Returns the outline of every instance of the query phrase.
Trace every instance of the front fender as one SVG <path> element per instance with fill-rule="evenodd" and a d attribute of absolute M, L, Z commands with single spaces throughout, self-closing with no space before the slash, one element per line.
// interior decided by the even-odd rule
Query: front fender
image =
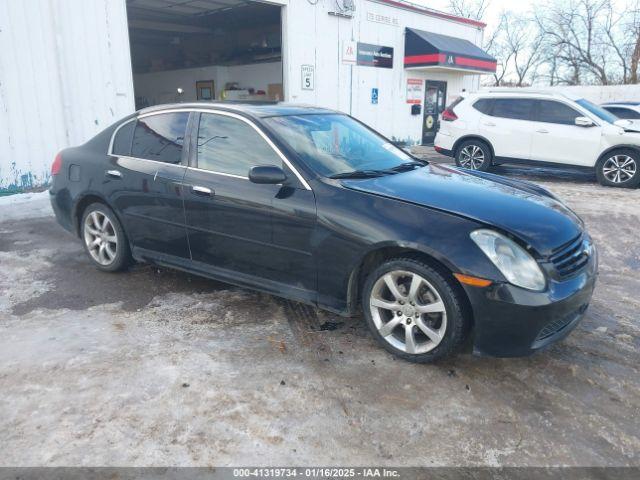
<path fill-rule="evenodd" d="M 598 158 L 598 161 L 609 154 L 610 153 L 616 150 L 623 149 L 630 149 L 636 152 L 640 155 L 640 146 L 631 144 L 621 144 L 613 146 L 612 146 L 603 151 Z"/>

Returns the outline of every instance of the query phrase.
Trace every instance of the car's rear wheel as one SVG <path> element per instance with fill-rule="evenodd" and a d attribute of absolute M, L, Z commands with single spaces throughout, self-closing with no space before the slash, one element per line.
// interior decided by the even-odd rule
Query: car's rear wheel
<path fill-rule="evenodd" d="M 473 170 L 487 171 L 492 166 L 492 155 L 491 150 L 486 143 L 475 139 L 471 139 L 460 144 L 456 150 L 455 157 L 456 164 L 460 167 Z"/>
<path fill-rule="evenodd" d="M 455 351 L 462 344 L 469 325 L 468 316 L 465 312 L 460 292 L 456 291 L 455 285 L 442 274 L 426 264 L 411 258 L 398 258 L 383 263 L 368 276 L 363 289 L 363 310 L 369 327 L 376 340 L 386 349 L 399 357 L 412 362 L 423 363 L 431 362 L 448 355 Z"/>
<path fill-rule="evenodd" d="M 93 203 L 85 209 L 81 222 L 83 243 L 91 261 L 99 269 L 111 272 L 121 270 L 127 267 L 131 260 L 130 250 L 126 236 L 121 225 L 113 211 L 105 205 L 100 203 Z"/>
<path fill-rule="evenodd" d="M 596 175 L 600 185 L 627 188 L 636 188 L 640 183 L 640 155 L 636 151 L 628 149 L 620 149 L 607 154 L 601 158 L 596 165 Z"/>

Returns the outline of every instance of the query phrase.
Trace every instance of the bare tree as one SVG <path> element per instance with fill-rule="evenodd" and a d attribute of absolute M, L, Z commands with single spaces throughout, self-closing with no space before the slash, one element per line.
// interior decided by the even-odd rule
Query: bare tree
<path fill-rule="evenodd" d="M 523 86 L 526 84 L 530 84 L 535 80 L 538 67 L 542 58 L 541 39 L 538 32 L 534 29 L 532 29 L 530 19 L 526 16 L 519 16 L 512 13 L 507 13 L 504 20 L 501 22 L 504 26 L 507 46 L 512 55 L 512 62 L 515 78 L 514 82 L 516 86 Z"/>
<path fill-rule="evenodd" d="M 629 60 L 631 59 L 628 53 L 628 42 L 622 41 L 617 34 L 620 27 L 623 22 L 623 16 L 615 12 L 610 2 L 607 8 L 605 8 L 606 18 L 603 25 L 603 30 L 607 40 L 610 45 L 612 50 L 618 59 L 622 72 L 622 83 L 628 83 L 630 69 Z"/>
<path fill-rule="evenodd" d="M 497 85 L 525 86 L 537 81 L 547 80 L 551 85 L 562 84 L 574 85 L 585 84 L 637 84 L 640 78 L 640 0 L 627 0 L 628 4 L 624 6 L 610 0 L 546 0 L 545 4 L 538 4 L 533 11 L 525 15 L 503 11 L 497 26 L 489 25 L 484 48 L 497 59 L 497 69 L 490 82 Z M 449 10 L 454 14 L 480 20 L 484 17 L 491 0 L 449 0 Z"/>
<path fill-rule="evenodd" d="M 497 60 L 497 68 L 493 78 L 493 85 L 497 86 L 501 85 L 522 86 L 530 85 L 537 76 L 538 68 L 543 58 L 540 46 L 541 42 L 537 39 L 537 31 L 531 27 L 532 23 L 527 16 L 516 14 L 510 11 L 504 11 L 500 14 L 498 24 L 486 41 L 484 47 Z"/>
<path fill-rule="evenodd" d="M 505 40 L 505 25 L 507 21 L 507 15 L 504 11 L 500 16 L 498 24 L 486 41 L 483 48 L 496 59 L 496 71 L 493 75 L 492 85 L 499 86 L 503 83 L 509 67 L 513 53 Z"/>
<path fill-rule="evenodd" d="M 598 84 L 607 85 L 613 83 L 625 83 L 629 80 L 630 64 L 618 31 L 624 17 L 620 14 L 615 14 L 610 0 L 556 0 L 536 10 L 536 21 L 541 34 L 545 39 L 548 47 L 556 56 L 556 60 L 564 65 L 566 83 L 577 83 L 581 81 L 583 72 Z"/>
<path fill-rule="evenodd" d="M 624 17 L 630 19 L 623 23 L 623 29 L 631 39 L 627 50 L 629 59 L 629 64 L 628 83 L 633 84 L 638 84 L 638 72 L 640 60 L 640 1 L 636 0 L 632 6 L 626 10 L 631 13 Z"/>
<path fill-rule="evenodd" d="M 491 0 L 449 0 L 448 10 L 456 15 L 477 20 L 482 20 L 491 3 Z"/>

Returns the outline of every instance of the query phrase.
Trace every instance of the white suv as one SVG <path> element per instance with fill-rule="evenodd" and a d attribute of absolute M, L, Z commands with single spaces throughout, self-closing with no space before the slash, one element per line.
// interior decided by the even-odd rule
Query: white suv
<path fill-rule="evenodd" d="M 602 185 L 633 188 L 640 184 L 640 132 L 631 122 L 620 119 L 598 106 L 584 99 L 563 94 L 540 91 L 493 91 L 489 90 L 460 97 L 443 112 L 440 127 L 435 139 L 435 151 L 454 157 L 457 165 L 467 168 L 486 171 L 493 165 L 505 163 L 522 163 L 595 168 L 598 180 Z"/>

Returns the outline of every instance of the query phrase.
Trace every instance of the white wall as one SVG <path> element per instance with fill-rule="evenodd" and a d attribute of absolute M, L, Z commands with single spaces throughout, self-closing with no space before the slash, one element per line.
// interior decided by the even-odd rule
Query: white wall
<path fill-rule="evenodd" d="M 557 86 L 543 88 L 555 91 L 564 92 L 585 98 L 597 104 L 606 102 L 619 101 L 636 101 L 640 102 L 640 85 L 617 85 L 613 86 Z"/>
<path fill-rule="evenodd" d="M 196 81 L 207 80 L 215 80 L 216 99 L 220 99 L 220 93 L 227 82 L 239 82 L 241 87 L 251 88 L 267 91 L 268 84 L 282 83 L 282 62 L 271 62 L 255 64 L 234 66 L 212 66 L 139 74 L 134 75 L 135 89 L 136 96 L 145 96 L 151 104 L 171 103 L 177 101 L 197 101 Z M 178 87 L 183 88 L 184 92 L 178 99 L 176 92 Z"/>
<path fill-rule="evenodd" d="M 350 113 L 388 136 L 418 144 L 421 140 L 422 126 L 422 115 L 414 116 L 410 115 L 410 105 L 406 103 L 406 78 L 418 78 L 448 81 L 448 102 L 458 96 L 462 89 L 473 90 L 479 88 L 479 79 L 477 75 L 446 74 L 404 69 L 404 37 L 405 27 L 409 27 L 464 38 L 478 45 L 482 42 L 482 30 L 474 26 L 394 7 L 369 0 L 355 0 L 356 8 L 354 17 L 350 19 L 329 15 L 328 11 L 333 10 L 335 2 L 331 0 L 320 0 L 313 6 L 308 1 L 290 1 L 284 9 L 284 28 L 285 98 L 289 101 L 318 105 Z M 341 56 L 342 43 L 345 39 L 394 47 L 394 69 L 387 69 L 343 64 Z M 301 65 L 315 65 L 315 89 L 310 91 L 301 89 Z M 397 25 L 377 23 L 367 19 L 367 13 L 380 14 L 397 19 Z M 379 88 L 379 103 L 375 105 L 371 103 L 371 88 Z"/>
<path fill-rule="evenodd" d="M 10 189 L 44 184 L 48 181 L 51 162 L 58 151 L 65 147 L 82 143 L 116 120 L 132 112 L 134 108 L 125 0 L 0 0 L 0 192 Z"/>

